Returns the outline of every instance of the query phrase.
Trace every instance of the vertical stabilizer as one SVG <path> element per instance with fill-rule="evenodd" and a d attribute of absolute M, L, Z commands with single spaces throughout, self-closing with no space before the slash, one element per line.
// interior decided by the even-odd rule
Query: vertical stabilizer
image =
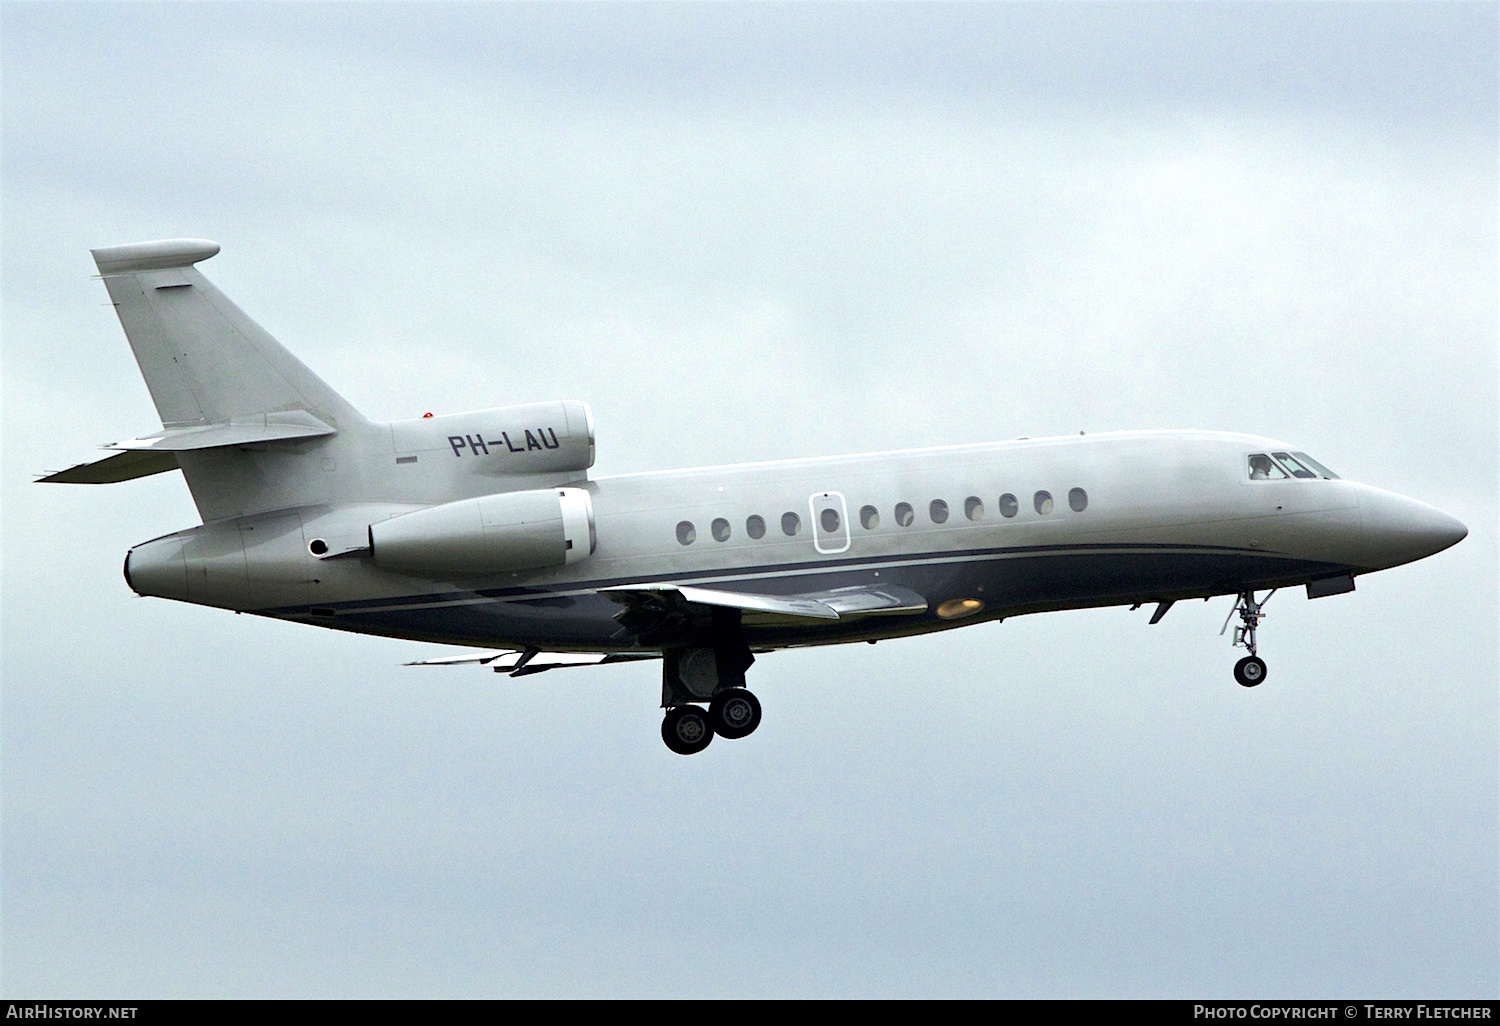
<path fill-rule="evenodd" d="M 220 246 L 205 240 L 179 239 L 95 249 L 91 251 L 165 427 L 223 422 L 264 413 L 305 410 L 338 428 L 349 428 L 364 420 L 353 408 L 208 281 L 193 265 L 218 253 Z"/>
<path fill-rule="evenodd" d="M 206 279 L 193 265 L 218 253 L 220 246 L 206 240 L 178 239 L 94 249 L 92 253 L 166 431 L 159 447 L 171 448 L 201 514 L 206 520 L 329 501 L 350 489 L 371 449 L 374 426 Z M 294 422 L 324 425 L 309 436 L 266 442 L 268 432 Z M 180 442 L 190 435 L 238 438 L 248 432 L 256 443 L 229 441 L 201 447 Z"/>

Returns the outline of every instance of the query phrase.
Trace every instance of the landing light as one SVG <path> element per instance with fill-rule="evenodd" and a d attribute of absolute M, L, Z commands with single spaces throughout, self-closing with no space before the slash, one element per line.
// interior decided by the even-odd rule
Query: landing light
<path fill-rule="evenodd" d="M 942 603 L 936 610 L 937 616 L 942 619 L 949 620 L 961 618 L 975 614 L 983 609 L 984 603 L 977 599 L 955 599 Z"/>

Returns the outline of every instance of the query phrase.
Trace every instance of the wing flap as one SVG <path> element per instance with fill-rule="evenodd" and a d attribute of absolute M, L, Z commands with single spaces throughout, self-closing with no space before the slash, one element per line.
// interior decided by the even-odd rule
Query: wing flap
<path fill-rule="evenodd" d="M 627 605 L 633 605 L 641 601 L 656 601 L 675 594 L 687 603 L 737 609 L 749 612 L 818 620 L 838 620 L 840 614 L 829 606 L 815 599 L 798 596 L 776 596 L 736 592 L 672 584 L 644 584 L 619 586 L 602 589 L 600 594 Z"/>
<path fill-rule="evenodd" d="M 659 606 L 664 613 L 673 597 L 682 603 L 737 609 L 747 614 L 818 621 L 848 619 L 871 615 L 912 614 L 925 612 L 928 608 L 927 599 L 911 589 L 893 585 L 870 586 L 862 585 L 794 595 L 767 595 L 668 583 L 652 583 L 604 588 L 600 593 L 629 607 Z"/>
<path fill-rule="evenodd" d="M 817 600 L 835 610 L 843 618 L 871 615 L 897 615 L 922 613 L 927 611 L 929 604 L 925 598 L 910 588 L 892 585 L 875 586 L 853 586 L 808 594 L 808 598 Z"/>

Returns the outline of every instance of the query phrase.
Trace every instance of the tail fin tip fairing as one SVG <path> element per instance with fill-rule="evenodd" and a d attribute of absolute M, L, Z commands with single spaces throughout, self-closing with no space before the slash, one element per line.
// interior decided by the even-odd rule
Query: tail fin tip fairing
<path fill-rule="evenodd" d="M 90 251 L 102 276 L 115 274 L 187 267 L 215 256 L 222 248 L 215 242 L 199 239 L 172 239 L 97 248 Z"/>

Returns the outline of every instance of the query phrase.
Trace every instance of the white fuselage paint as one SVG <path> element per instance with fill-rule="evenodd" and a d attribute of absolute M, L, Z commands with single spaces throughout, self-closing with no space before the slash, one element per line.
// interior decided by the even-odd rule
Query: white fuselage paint
<path fill-rule="evenodd" d="M 473 578 L 428 578 L 380 570 L 363 554 L 320 560 L 307 549 L 314 540 L 359 542 L 373 523 L 423 507 L 409 503 L 367 502 L 319 505 L 218 521 L 134 548 L 127 573 L 137 591 L 358 631 L 452 643 L 599 651 L 642 647 L 641 639 L 619 636 L 616 605 L 598 594 L 603 587 L 663 581 L 782 595 L 853 584 L 910 584 L 929 601 L 927 612 L 825 625 L 747 618 L 746 628 L 759 648 L 902 636 L 1029 612 L 1235 593 L 1381 569 L 1423 557 L 1463 538 L 1464 526 L 1427 505 L 1354 482 L 1322 479 L 1250 480 L 1246 456 L 1290 447 L 1266 438 L 1213 432 L 1152 430 L 680 470 L 573 481 L 591 494 L 598 541 L 592 556 L 552 569 Z M 972 615 L 951 621 L 935 615 L 942 603 L 965 598 L 979 603 Z M 818 530 L 818 513 L 827 506 L 838 512 L 836 531 Z M 1039 513 L 1034 500 L 1039 491 L 1051 494 L 1051 511 Z M 898 524 L 896 509 L 903 502 L 913 509 L 910 525 Z M 765 536 L 752 539 L 746 521 L 761 517 Z M 935 500 L 946 504 L 947 519 L 938 524 L 930 513 Z M 1015 496 L 1015 516 L 1001 515 L 1001 496 Z M 879 525 L 863 527 L 860 510 L 876 509 Z M 1068 503 L 1073 488 L 1088 496 L 1081 512 Z M 795 514 L 800 530 L 784 534 L 783 515 Z M 690 545 L 677 538 L 681 523 L 693 525 Z M 727 538 L 715 538 L 714 521 L 727 522 Z"/>

